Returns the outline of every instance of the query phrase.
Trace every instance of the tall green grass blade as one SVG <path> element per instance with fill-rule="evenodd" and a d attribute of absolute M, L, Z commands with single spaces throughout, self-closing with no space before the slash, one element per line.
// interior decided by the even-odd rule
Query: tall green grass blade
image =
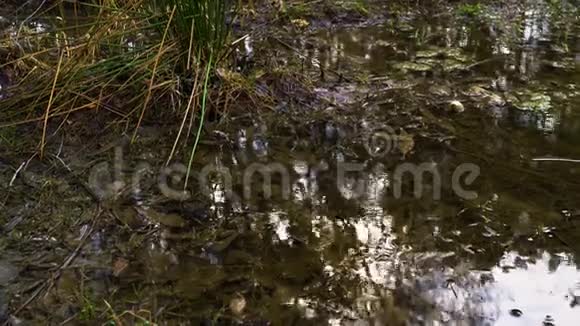
<path fill-rule="evenodd" d="M 206 108 L 206 103 L 208 92 L 208 85 L 211 69 L 212 71 L 212 64 L 213 56 L 210 55 L 208 64 L 206 68 L 206 72 L 205 76 L 202 100 L 201 113 L 200 121 L 195 140 L 194 145 L 191 152 L 186 175 L 185 183 L 184 187 L 186 188 L 188 183 L 191 172 L 192 165 L 194 156 L 195 155 L 200 138 L 202 130 L 204 125 Z"/>

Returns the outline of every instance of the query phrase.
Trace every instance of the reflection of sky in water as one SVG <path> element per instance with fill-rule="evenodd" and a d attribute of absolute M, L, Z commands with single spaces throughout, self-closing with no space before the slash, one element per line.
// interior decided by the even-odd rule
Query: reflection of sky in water
<path fill-rule="evenodd" d="M 533 8 L 525 12 L 525 18 L 524 25 L 523 38 L 524 42 L 529 43 L 534 43 L 538 41 L 545 40 L 548 38 L 550 31 L 549 25 L 550 21 L 549 18 L 550 18 L 545 9 Z"/>
<path fill-rule="evenodd" d="M 545 320 L 550 319 L 557 325 L 571 326 L 578 325 L 577 320 L 580 316 L 580 306 L 572 307 L 573 294 L 580 295 L 577 286 L 580 274 L 575 265 L 566 261 L 567 255 L 560 255 L 561 263 L 556 269 L 553 265 L 554 257 L 545 252 L 535 261 L 519 256 L 511 251 L 489 272 L 471 272 L 464 274 L 459 266 L 457 270 L 436 268 L 426 274 L 417 270 L 422 275 L 411 281 L 418 282 L 417 294 L 435 307 L 437 313 L 421 317 L 434 322 L 436 326 L 439 321 L 453 323 L 471 320 L 477 325 L 514 326 L 542 325 Z M 521 311 L 522 315 L 517 317 L 512 314 L 515 309 Z"/>
<path fill-rule="evenodd" d="M 254 52 L 252 42 L 252 38 L 249 36 L 244 39 L 244 48 L 246 56 L 250 57 L 252 56 Z"/>
<path fill-rule="evenodd" d="M 293 240 L 291 240 L 289 231 L 290 223 L 287 217 L 285 212 L 279 211 L 273 211 L 269 213 L 269 221 L 273 228 L 275 234 L 276 234 L 277 238 L 271 240 L 275 243 L 279 241 L 286 242 L 291 245 Z"/>
<path fill-rule="evenodd" d="M 509 252 L 500 263 L 500 267 L 495 267 L 492 272 L 495 280 L 494 287 L 502 293 L 499 305 L 501 313 L 496 325 L 501 326 L 516 326 L 541 325 L 547 314 L 552 316 L 556 325 L 572 326 L 580 324 L 580 305 L 573 308 L 569 305 L 572 301 L 571 294 L 580 278 L 580 273 L 575 265 L 566 261 L 566 256 L 562 254 L 563 260 L 556 270 L 550 269 L 550 254 L 544 253 L 535 263 L 527 262 L 527 268 L 517 268 L 504 272 L 501 267 L 515 265 L 517 255 Z M 510 309 L 520 309 L 524 314 L 518 318 L 509 315 Z"/>

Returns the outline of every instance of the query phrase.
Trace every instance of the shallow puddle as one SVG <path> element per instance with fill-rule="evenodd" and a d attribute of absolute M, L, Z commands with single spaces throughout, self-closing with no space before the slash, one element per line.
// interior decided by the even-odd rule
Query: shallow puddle
<path fill-rule="evenodd" d="M 150 178 L 108 208 L 118 224 L 94 231 L 81 256 L 36 308 L 48 316 L 59 306 L 56 319 L 96 317 L 74 300 L 82 287 L 82 298 L 97 305 L 104 300 L 120 313 L 126 309 L 147 311 L 157 320 L 199 322 L 243 322 L 248 325 L 326 324 L 335 325 L 441 325 L 576 325 L 580 312 L 580 274 L 575 260 L 580 251 L 580 45 L 576 24 L 555 26 L 549 16 L 538 14 L 543 2 L 530 2 L 521 25 L 509 24 L 499 8 L 477 24 L 446 15 L 427 22 L 424 18 L 402 15 L 379 25 L 321 30 L 285 43 L 282 60 L 287 65 L 295 61 L 318 80 L 313 90 L 319 101 L 317 108 L 296 109 L 293 102 L 251 121 L 218 126 L 209 139 L 218 139 L 215 144 L 201 146 L 194 162 L 196 194 L 181 202 L 182 193 L 170 186 L 184 182 L 179 178 L 159 178 L 169 150 L 156 132 L 142 138 L 143 144 L 126 155 L 124 171 L 140 180 L 140 166 Z M 18 273 L 19 259 L 0 260 L 1 285 L 24 298 L 30 291 L 7 285 L 15 279 L 29 285 L 57 260 L 46 256 L 35 264 L 35 252 L 10 243 L 11 256 L 23 249 L 34 267 Z M 68 200 L 48 214 L 87 221 L 87 202 Z M 91 223 L 70 223 L 73 232 L 51 255 L 61 258 L 92 228 Z M 32 220 L 24 208 L 7 213 L 12 241 L 19 240 L 18 225 Z M 31 188 L 49 184 L 63 193 L 74 193 L 67 185 L 29 175 L 24 179 Z M 52 237 L 29 239 L 31 248 L 51 247 Z M 170 165 L 176 175 L 182 176 L 184 165 Z M 41 320 L 43 315 L 30 312 L 27 318 Z M 171 185 L 160 191 L 159 179 Z M 258 53 L 260 45 L 245 45 Z M 107 150 L 107 162 L 117 155 Z M 78 209 L 66 212 L 67 204 Z"/>
<path fill-rule="evenodd" d="M 289 302 L 301 310 L 303 318 L 347 325 L 358 320 L 397 321 L 397 313 L 409 312 L 411 324 L 435 323 L 488 325 L 573 325 L 580 312 L 577 306 L 579 273 L 576 264 L 580 187 L 579 178 L 580 138 L 578 37 L 568 35 L 564 42 L 556 27 L 533 6 L 525 15 L 522 33 L 512 33 L 514 28 L 495 15 L 483 24 L 466 24 L 460 20 L 443 18 L 433 25 L 412 17 L 377 26 L 324 30 L 291 44 L 314 75 L 319 73 L 323 87 L 316 89 L 332 108 L 353 118 L 314 126 L 322 136 L 307 141 L 323 145 L 323 150 L 287 150 L 274 133 L 265 135 L 271 148 L 263 163 L 281 162 L 294 170 L 290 201 L 276 199 L 263 202 L 241 201 L 242 210 L 265 225 L 275 249 L 292 251 L 280 256 L 280 264 L 292 274 L 297 263 L 305 269 L 315 259 L 317 266 L 310 282 L 302 279 Z M 459 193 L 454 172 L 476 166 L 477 174 L 466 187 L 474 193 Z M 407 179 L 397 183 L 402 171 L 437 171 L 436 176 L 426 176 L 420 187 Z M 364 88 L 350 89 L 349 77 L 355 75 L 366 81 Z M 340 173 L 344 167 L 357 171 L 343 177 Z M 286 146 L 299 149 L 299 141 Z"/>

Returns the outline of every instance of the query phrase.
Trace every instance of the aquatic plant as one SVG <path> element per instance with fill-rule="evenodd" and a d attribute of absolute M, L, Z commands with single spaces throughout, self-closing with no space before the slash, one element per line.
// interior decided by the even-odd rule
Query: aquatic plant
<path fill-rule="evenodd" d="M 226 0 L 187 1 L 183 0 L 150 0 L 146 8 L 150 11 L 149 14 L 153 19 L 153 25 L 158 27 L 161 33 L 163 26 L 167 25 L 167 18 L 170 11 L 175 10 L 174 18 L 168 26 L 169 35 L 171 39 L 178 41 L 184 51 L 187 55 L 188 68 L 190 68 L 192 59 L 209 60 L 210 56 L 217 57 L 223 49 L 230 30 L 226 18 L 229 8 Z"/>

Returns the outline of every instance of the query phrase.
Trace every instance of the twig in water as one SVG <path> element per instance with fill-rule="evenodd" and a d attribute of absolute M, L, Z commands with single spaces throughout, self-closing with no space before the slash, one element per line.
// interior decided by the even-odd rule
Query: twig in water
<path fill-rule="evenodd" d="M 464 68 L 466 70 L 470 70 L 477 66 L 491 62 L 498 60 L 503 59 L 503 57 L 499 57 L 495 56 L 497 57 L 488 58 L 474 63 L 469 65 Z"/>
<path fill-rule="evenodd" d="M 563 158 L 557 157 L 539 157 L 537 158 L 533 158 L 532 161 L 539 162 L 563 162 L 576 163 L 580 163 L 580 160 L 574 159 Z"/>
<path fill-rule="evenodd" d="M 26 162 L 22 162 L 22 163 L 16 171 L 13 176 L 9 184 L 9 187 L 12 187 L 13 184 L 16 179 L 16 178 L 19 173 L 24 167 L 26 164 Z"/>
<path fill-rule="evenodd" d="M 28 160 L 23 162 L 15 172 L 11 179 L 10 184 L 9 182 L 9 187 L 12 187 L 18 175 L 22 170 L 26 168 L 31 161 L 37 154 L 33 154 Z"/>

